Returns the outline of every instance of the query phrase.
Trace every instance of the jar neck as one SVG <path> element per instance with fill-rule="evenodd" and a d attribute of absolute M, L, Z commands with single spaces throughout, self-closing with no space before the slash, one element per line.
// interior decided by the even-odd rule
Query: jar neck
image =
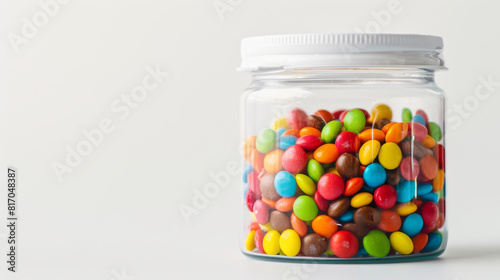
<path fill-rule="evenodd" d="M 387 83 L 422 84 L 434 83 L 434 70 L 422 69 L 392 69 L 358 68 L 351 68 L 347 69 L 318 69 L 268 70 L 264 70 L 252 72 L 253 81 L 257 83 L 271 83 L 275 82 L 280 83 L 318 83 L 351 84 L 383 84 Z"/>

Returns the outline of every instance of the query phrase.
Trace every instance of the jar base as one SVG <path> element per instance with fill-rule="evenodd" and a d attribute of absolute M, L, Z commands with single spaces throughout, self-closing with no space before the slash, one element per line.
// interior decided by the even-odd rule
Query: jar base
<path fill-rule="evenodd" d="M 428 260 L 439 257 L 445 250 L 445 248 L 431 253 L 404 255 L 390 256 L 381 258 L 371 257 L 338 258 L 336 257 L 324 257 L 318 258 L 294 256 L 296 257 L 290 257 L 278 255 L 269 255 L 241 250 L 243 254 L 251 258 L 259 260 L 295 263 L 315 263 L 332 264 L 339 263 L 350 264 L 361 263 L 365 264 L 388 263 L 411 262 Z"/>

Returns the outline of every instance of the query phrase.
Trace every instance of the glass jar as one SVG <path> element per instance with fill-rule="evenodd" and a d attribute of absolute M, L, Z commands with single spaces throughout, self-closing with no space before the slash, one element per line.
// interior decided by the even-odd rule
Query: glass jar
<path fill-rule="evenodd" d="M 445 250 L 447 239 L 445 216 L 445 162 L 444 151 L 445 98 L 443 92 L 434 82 L 434 71 L 445 69 L 442 54 L 443 43 L 440 37 L 421 35 L 372 34 L 305 34 L 269 36 L 247 38 L 242 41 L 242 70 L 251 72 L 253 79 L 243 97 L 242 111 L 243 115 L 242 135 L 243 145 L 243 227 L 241 239 L 241 249 L 246 255 L 274 260 L 330 262 L 389 262 L 419 260 L 438 256 Z"/>

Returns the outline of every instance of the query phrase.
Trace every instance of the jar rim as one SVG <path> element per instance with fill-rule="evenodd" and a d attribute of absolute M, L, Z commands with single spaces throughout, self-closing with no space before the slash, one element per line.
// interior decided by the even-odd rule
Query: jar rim
<path fill-rule="evenodd" d="M 260 36 L 244 38 L 241 43 L 241 53 L 242 61 L 239 71 L 256 71 L 274 69 L 300 69 L 307 68 L 311 69 L 326 68 L 369 68 L 373 67 L 382 68 L 419 68 L 433 70 L 440 70 L 445 69 L 442 53 L 443 47 L 443 41 L 441 37 L 430 35 L 408 34 L 374 34 L 352 33 L 326 33 L 322 34 L 295 34 Z"/>

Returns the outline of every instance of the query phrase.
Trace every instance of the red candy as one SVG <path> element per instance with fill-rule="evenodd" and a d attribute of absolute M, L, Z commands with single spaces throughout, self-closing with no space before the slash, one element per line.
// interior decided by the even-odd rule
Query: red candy
<path fill-rule="evenodd" d="M 286 171 L 290 172 L 291 173 L 298 173 L 302 171 L 305 167 L 307 163 L 307 155 L 305 151 L 299 146 L 298 145 L 294 145 L 287 148 L 282 157 L 282 164 Z"/>
<path fill-rule="evenodd" d="M 256 247 L 260 253 L 265 254 L 266 254 L 263 248 L 263 240 L 265 235 L 263 231 L 260 229 L 258 229 L 255 231 L 254 240 Z"/>
<path fill-rule="evenodd" d="M 251 213 L 252 211 L 253 213 L 253 208 L 256 201 L 256 200 L 260 197 L 254 194 L 249 188 L 246 193 L 246 201 L 247 207 Z"/>
<path fill-rule="evenodd" d="M 323 140 L 320 138 L 316 136 L 312 135 L 305 135 L 296 140 L 296 145 L 297 145 L 301 147 L 306 151 L 313 151 L 322 145 L 323 145 Z"/>
<path fill-rule="evenodd" d="M 258 196 L 262 195 L 261 194 L 260 186 L 259 173 L 258 173 L 254 171 L 254 172 L 249 173 L 248 178 L 249 189 L 255 194 Z"/>
<path fill-rule="evenodd" d="M 291 110 L 287 117 L 287 121 L 290 127 L 290 128 L 299 130 L 307 126 L 308 115 L 302 110 L 297 108 L 292 110 Z"/>
<path fill-rule="evenodd" d="M 390 186 L 392 185 L 385 184 L 377 188 L 374 193 L 374 200 L 376 204 L 379 208 L 385 209 L 389 209 L 393 207 L 396 203 L 397 199 L 397 193 L 394 187 Z"/>
<path fill-rule="evenodd" d="M 326 212 L 329 206 L 329 204 L 330 202 L 322 196 L 321 195 L 317 190 L 314 195 L 314 200 L 317 205 L 318 209 L 324 212 Z"/>
<path fill-rule="evenodd" d="M 443 145 L 441 144 L 437 144 L 434 148 L 434 155 L 436 158 L 437 159 L 439 168 L 444 169 L 445 165 L 445 150 Z"/>
<path fill-rule="evenodd" d="M 346 230 L 342 230 L 335 233 L 332 237 L 330 241 L 330 245 L 333 253 L 337 256 L 343 258 L 350 258 L 357 254 L 359 247 L 359 242 L 356 236 L 352 233 Z"/>
<path fill-rule="evenodd" d="M 322 176 L 319 180 L 317 186 L 318 191 L 321 196 L 328 200 L 333 200 L 341 196 L 344 191 L 345 185 L 343 179 L 339 175 L 332 173 L 327 173 Z"/>
<path fill-rule="evenodd" d="M 338 110 L 333 112 L 332 111 L 332 116 L 334 120 L 338 120 L 342 114 L 343 113 L 348 111 L 346 110 Z"/>
<path fill-rule="evenodd" d="M 334 120 L 331 113 L 325 110 L 319 110 L 314 113 L 314 114 L 320 117 L 324 120 L 325 123 L 327 123 L 333 120 Z"/>
<path fill-rule="evenodd" d="M 422 116 L 425 121 L 426 124 L 428 124 L 429 120 L 427 114 L 422 110 L 420 109 L 416 111 L 415 115 L 419 115 Z"/>
<path fill-rule="evenodd" d="M 417 160 L 412 157 L 407 157 L 402 160 L 400 164 L 400 168 L 401 174 L 404 179 L 408 181 L 414 181 L 418 176 L 420 172 L 420 166 Z"/>
<path fill-rule="evenodd" d="M 351 153 L 357 153 L 357 152 L 360 148 L 360 140 L 357 134 L 349 131 L 346 131 L 339 134 L 335 142 L 335 144 L 337 147 L 339 154 L 346 153 L 346 152 Z"/>
<path fill-rule="evenodd" d="M 428 201 L 423 204 L 421 211 L 421 215 L 426 226 L 431 226 L 435 227 L 435 225 L 438 219 L 438 209 L 437 205 L 433 202 L 432 201 Z"/>

